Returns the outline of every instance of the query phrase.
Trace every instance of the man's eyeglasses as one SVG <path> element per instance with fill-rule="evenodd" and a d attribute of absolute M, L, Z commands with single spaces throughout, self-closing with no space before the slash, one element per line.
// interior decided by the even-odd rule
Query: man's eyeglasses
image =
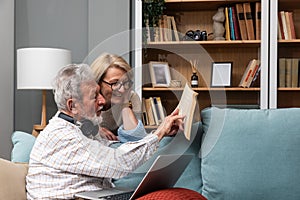
<path fill-rule="evenodd" d="M 107 82 L 103 80 L 101 81 L 109 85 L 110 85 L 111 89 L 114 90 L 118 90 L 123 86 L 125 90 L 127 90 L 131 88 L 133 84 L 133 81 L 129 80 L 125 81 L 126 82 L 119 81 L 112 83 Z"/>

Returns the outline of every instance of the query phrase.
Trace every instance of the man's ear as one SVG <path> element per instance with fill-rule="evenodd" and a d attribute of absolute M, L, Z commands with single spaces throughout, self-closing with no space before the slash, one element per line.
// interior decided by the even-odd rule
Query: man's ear
<path fill-rule="evenodd" d="M 74 114 L 77 114 L 77 109 L 75 101 L 72 99 L 68 99 L 67 102 L 67 107 L 68 111 Z"/>

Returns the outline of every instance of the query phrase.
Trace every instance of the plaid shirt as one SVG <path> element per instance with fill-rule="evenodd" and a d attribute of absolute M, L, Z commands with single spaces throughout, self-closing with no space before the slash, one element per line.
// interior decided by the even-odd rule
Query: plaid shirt
<path fill-rule="evenodd" d="M 120 178 L 131 172 L 151 157 L 158 147 L 158 138 L 155 134 L 150 134 L 140 141 L 127 143 L 123 144 L 116 149 L 109 147 L 112 142 L 98 137 L 95 140 L 85 137 L 77 126 L 60 118 L 55 115 L 49 122 L 46 128 L 41 132 L 36 141 L 30 155 L 29 170 L 26 179 L 27 199 L 72 199 L 76 193 L 84 191 L 90 191 L 112 186 L 111 178 Z"/>

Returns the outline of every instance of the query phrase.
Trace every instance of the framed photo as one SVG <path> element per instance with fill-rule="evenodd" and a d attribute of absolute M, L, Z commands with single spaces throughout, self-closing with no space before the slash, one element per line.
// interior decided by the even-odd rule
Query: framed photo
<path fill-rule="evenodd" d="M 211 87 L 230 87 L 231 85 L 232 67 L 232 62 L 214 62 L 212 63 L 211 80 Z"/>
<path fill-rule="evenodd" d="M 152 85 L 154 87 L 169 87 L 171 79 L 169 66 L 167 62 L 162 62 L 150 61 L 149 64 L 149 68 Z"/>

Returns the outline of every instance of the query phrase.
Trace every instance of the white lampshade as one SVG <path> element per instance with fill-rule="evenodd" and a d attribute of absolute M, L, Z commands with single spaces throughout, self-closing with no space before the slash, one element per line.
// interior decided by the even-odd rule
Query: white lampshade
<path fill-rule="evenodd" d="M 42 90 L 52 89 L 52 82 L 58 71 L 64 66 L 71 63 L 71 51 L 65 49 L 49 48 L 23 48 L 17 50 L 17 89 L 44 89 Z"/>

